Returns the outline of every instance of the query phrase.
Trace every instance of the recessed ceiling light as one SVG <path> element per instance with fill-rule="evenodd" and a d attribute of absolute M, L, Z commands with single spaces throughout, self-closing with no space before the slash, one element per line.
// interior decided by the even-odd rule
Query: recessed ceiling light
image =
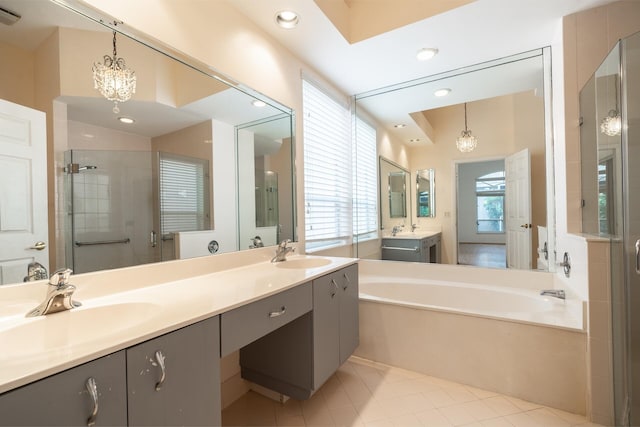
<path fill-rule="evenodd" d="M 282 28 L 287 29 L 291 29 L 295 28 L 298 24 L 300 19 L 297 13 L 289 10 L 285 10 L 277 13 L 275 17 L 276 23 Z"/>
<path fill-rule="evenodd" d="M 416 58 L 421 61 L 425 61 L 430 59 L 434 57 L 438 52 L 438 49 L 434 48 L 423 48 L 417 51 Z"/>
<path fill-rule="evenodd" d="M 447 88 L 443 88 L 435 91 L 434 94 L 437 97 L 443 97 L 448 95 L 451 91 L 451 89 Z"/>
<path fill-rule="evenodd" d="M 118 117 L 118 121 L 125 124 L 131 124 L 135 123 L 135 120 L 131 118 L 127 117 Z"/>
<path fill-rule="evenodd" d="M 420 142 L 420 139 L 418 138 L 413 138 L 415 139 L 410 139 L 409 142 L 413 143 Z"/>
<path fill-rule="evenodd" d="M 403 128 L 407 126 L 404 124 L 395 124 L 394 127 L 397 128 Z"/>
<path fill-rule="evenodd" d="M 257 100 L 253 100 L 252 103 L 253 106 L 261 108 L 262 107 L 266 106 L 266 103 L 263 101 L 259 100 L 255 99 Z"/>

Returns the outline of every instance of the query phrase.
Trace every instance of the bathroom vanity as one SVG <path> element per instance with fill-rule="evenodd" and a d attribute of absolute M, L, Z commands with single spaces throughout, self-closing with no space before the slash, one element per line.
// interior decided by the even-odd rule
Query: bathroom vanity
<path fill-rule="evenodd" d="M 427 232 L 423 233 L 409 232 L 405 233 L 399 233 L 394 236 L 389 235 L 382 238 L 382 259 L 387 260 L 417 262 L 432 263 L 441 263 L 441 232 Z"/>
<path fill-rule="evenodd" d="M 278 264 L 262 260 L 239 266 L 236 258 L 255 254 L 225 254 L 210 258 L 187 260 L 154 266 L 161 272 L 146 272 L 169 280 L 158 282 L 144 276 L 146 266 L 71 277 L 77 287 L 76 298 L 84 304 L 81 308 L 26 320 L 22 311 L 46 292 L 42 283 L 23 285 L 24 290 L 0 288 L 0 296 L 10 299 L 9 307 L 15 314 L 0 311 L 0 340 L 3 348 L 0 361 L 0 425 L 219 425 L 221 421 L 220 358 L 240 349 L 243 377 L 281 393 L 303 399 L 313 394 L 353 352 L 358 343 L 358 277 L 356 259 L 296 256 Z M 191 277 L 177 277 L 176 267 L 189 272 Z M 103 286 L 107 283 L 115 283 L 111 292 Z M 207 259 L 216 265 L 206 265 Z"/>

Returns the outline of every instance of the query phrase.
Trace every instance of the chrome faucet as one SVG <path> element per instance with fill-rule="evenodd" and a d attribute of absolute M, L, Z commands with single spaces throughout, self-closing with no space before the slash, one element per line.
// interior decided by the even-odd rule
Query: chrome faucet
<path fill-rule="evenodd" d="M 37 307 L 27 313 L 26 317 L 35 317 L 72 309 L 81 305 L 79 302 L 71 300 L 76 287 L 68 282 L 69 278 L 72 273 L 72 269 L 60 269 L 53 273 L 49 279 L 47 287 L 47 294 L 45 300 Z"/>
<path fill-rule="evenodd" d="M 413 223 L 412 225 L 411 223 L 411 231 L 414 232 L 415 232 L 416 229 L 419 228 L 417 224 Z"/>
<path fill-rule="evenodd" d="M 249 247 L 249 249 L 264 247 L 264 243 L 263 243 L 261 238 L 258 234 L 254 237 L 249 239 L 252 243 Z"/>
<path fill-rule="evenodd" d="M 404 226 L 404 224 L 400 224 L 402 225 L 397 225 L 393 227 L 392 232 L 392 236 L 396 236 L 396 234 L 400 231 L 401 231 Z"/>
<path fill-rule="evenodd" d="M 275 256 L 271 260 L 272 263 L 277 262 L 281 262 L 286 261 L 286 257 L 288 253 L 292 252 L 296 249 L 291 246 L 287 246 L 288 243 L 291 243 L 291 240 L 287 239 L 282 241 L 277 247 Z"/>
<path fill-rule="evenodd" d="M 43 265 L 35 261 L 28 264 L 28 272 L 27 276 L 25 276 L 23 280 L 24 282 L 42 280 L 47 279 L 48 275 L 47 270 Z"/>
<path fill-rule="evenodd" d="M 563 290 L 542 290 L 539 295 L 545 296 L 545 295 L 557 298 L 564 300 L 566 299 L 565 291 Z"/>

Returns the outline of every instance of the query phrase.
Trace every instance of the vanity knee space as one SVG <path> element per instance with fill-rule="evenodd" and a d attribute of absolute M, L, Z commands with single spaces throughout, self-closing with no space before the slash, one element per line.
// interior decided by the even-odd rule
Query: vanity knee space
<path fill-rule="evenodd" d="M 313 302 L 312 310 L 280 328 L 240 349 L 241 374 L 243 378 L 282 394 L 298 399 L 308 399 L 347 359 L 359 344 L 358 323 L 358 270 L 357 263 L 315 279 L 311 283 Z"/>

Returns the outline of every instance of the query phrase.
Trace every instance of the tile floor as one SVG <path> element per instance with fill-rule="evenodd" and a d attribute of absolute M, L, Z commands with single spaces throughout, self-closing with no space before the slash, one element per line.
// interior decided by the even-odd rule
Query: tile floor
<path fill-rule="evenodd" d="M 429 376 L 352 357 L 339 370 L 311 399 L 305 401 L 289 400 L 283 405 L 251 391 L 222 412 L 222 421 L 224 426 L 403 426 L 448 426 L 535 427 L 596 426 L 581 416 Z"/>
<path fill-rule="evenodd" d="M 458 264 L 463 265 L 470 265 L 491 268 L 506 268 L 506 245 L 496 244 L 459 243 L 458 248 Z"/>

